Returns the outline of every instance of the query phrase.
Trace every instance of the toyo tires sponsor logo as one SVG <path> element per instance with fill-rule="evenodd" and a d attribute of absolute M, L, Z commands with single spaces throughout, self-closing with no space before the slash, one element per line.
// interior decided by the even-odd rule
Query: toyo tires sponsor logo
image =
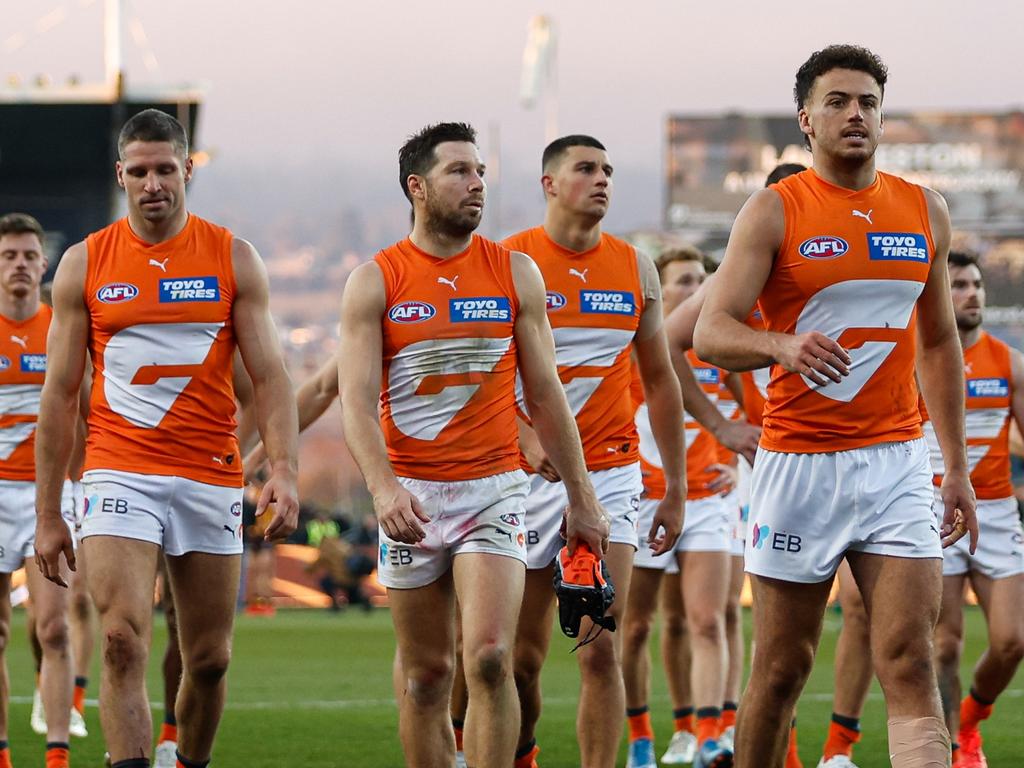
<path fill-rule="evenodd" d="M 433 305 L 425 302 L 415 301 L 407 301 L 393 306 L 388 312 L 388 317 L 392 322 L 401 323 L 415 323 L 425 321 L 433 318 L 436 314 L 436 310 Z"/>
<path fill-rule="evenodd" d="M 798 252 L 802 257 L 813 260 L 825 260 L 837 258 L 845 254 L 849 249 L 848 243 L 844 239 L 833 236 L 816 236 L 806 240 L 799 245 Z"/>
<path fill-rule="evenodd" d="M 133 300 L 139 295 L 139 290 L 134 284 L 116 282 L 106 284 L 98 290 L 96 296 L 99 301 L 103 303 L 112 304 L 122 303 Z"/>

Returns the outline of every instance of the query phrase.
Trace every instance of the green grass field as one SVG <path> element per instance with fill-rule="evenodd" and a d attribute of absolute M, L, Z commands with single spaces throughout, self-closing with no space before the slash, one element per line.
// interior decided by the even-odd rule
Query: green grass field
<path fill-rule="evenodd" d="M 354 611 L 339 615 L 309 611 L 284 611 L 269 619 L 239 616 L 227 703 L 212 763 L 222 768 L 280 768 L 287 765 L 308 768 L 389 768 L 403 765 L 397 738 L 397 714 L 389 685 L 393 640 L 388 612 L 380 609 L 369 615 Z M 569 639 L 556 637 L 544 678 L 546 705 L 539 732 L 543 768 L 578 766 L 573 722 L 578 681 Z M 16 768 L 43 764 L 43 740 L 28 729 L 33 672 L 24 632 L 24 613 L 16 610 L 8 658 L 12 697 L 9 738 Z M 830 714 L 833 652 L 840 619 L 830 610 L 817 663 L 799 708 L 800 753 L 808 768 L 816 766 Z M 1021 731 L 1024 726 L 1024 674 L 1019 674 L 984 728 L 987 754 L 992 768 L 1013 768 L 1024 765 Z M 855 756 L 861 768 L 887 767 L 884 704 L 875 686 L 863 717 L 864 736 Z M 91 736 L 73 743 L 73 764 L 79 768 L 101 766 L 104 752 L 96 707 L 91 705 L 86 714 Z M 671 730 L 670 707 L 664 683 L 655 677 L 651 702 L 659 748 L 663 746 Z M 978 609 L 968 609 L 965 676 L 984 646 L 984 625 Z M 155 643 L 156 655 L 149 668 L 150 700 L 161 699 L 158 664 L 166 634 L 158 617 Z M 94 699 L 98 686 L 98 668 L 94 662 L 89 696 Z M 157 723 L 163 712 L 153 709 Z"/>

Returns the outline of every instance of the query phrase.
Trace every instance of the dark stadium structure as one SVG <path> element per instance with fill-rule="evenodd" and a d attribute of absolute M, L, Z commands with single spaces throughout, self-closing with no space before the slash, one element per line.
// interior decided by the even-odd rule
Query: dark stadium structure
<path fill-rule="evenodd" d="M 114 171 L 117 132 L 130 116 L 146 108 L 157 108 L 178 118 L 186 127 L 194 143 L 201 102 L 198 92 L 186 91 L 120 95 L 103 100 L 80 97 L 86 95 L 69 88 L 62 91 L 9 94 L 0 91 L 0 211 L 22 211 L 35 216 L 47 230 L 47 249 L 53 269 L 59 256 L 68 245 L 107 225 L 116 215 L 119 197 Z"/>

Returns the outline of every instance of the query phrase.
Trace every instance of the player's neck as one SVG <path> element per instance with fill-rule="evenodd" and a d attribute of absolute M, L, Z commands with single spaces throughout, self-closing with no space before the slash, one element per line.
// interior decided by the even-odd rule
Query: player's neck
<path fill-rule="evenodd" d="M 589 250 L 597 246 L 601 238 L 601 219 L 595 219 L 591 217 L 583 218 L 577 215 L 557 210 L 554 206 L 548 205 L 543 226 L 545 231 L 549 238 L 562 247 L 575 252 L 581 252 Z"/>
<path fill-rule="evenodd" d="M 181 232 L 187 224 L 189 215 L 187 209 L 183 208 L 171 218 L 161 222 L 151 222 L 147 220 L 137 212 L 129 211 L 128 216 L 128 221 L 132 231 L 135 235 L 147 243 L 154 245 L 170 240 Z"/>
<path fill-rule="evenodd" d="M 469 247 L 472 240 L 472 233 L 464 235 L 453 235 L 435 230 L 425 225 L 418 217 L 409 238 L 414 245 L 421 250 L 437 258 L 448 258 L 463 252 Z"/>
<path fill-rule="evenodd" d="M 41 301 L 38 289 L 23 296 L 19 296 L 8 293 L 0 294 L 0 314 L 9 320 L 15 322 L 23 322 L 38 313 Z"/>
<path fill-rule="evenodd" d="M 980 338 L 982 331 L 982 327 L 979 325 L 974 328 L 966 331 L 958 329 L 958 333 L 960 340 L 962 349 L 966 350 L 976 344 Z"/>
<path fill-rule="evenodd" d="M 872 185 L 876 178 L 876 169 L 873 157 L 864 162 L 852 163 L 844 163 L 833 158 L 827 156 L 822 151 L 813 155 L 813 168 L 815 173 L 824 180 L 836 186 L 853 191 L 859 191 Z"/>

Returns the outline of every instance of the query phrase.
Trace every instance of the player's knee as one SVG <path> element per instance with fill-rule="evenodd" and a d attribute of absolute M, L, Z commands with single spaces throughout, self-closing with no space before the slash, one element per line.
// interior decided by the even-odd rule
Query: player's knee
<path fill-rule="evenodd" d="M 933 649 L 929 641 L 916 636 L 909 637 L 896 638 L 882 644 L 875 654 L 876 673 L 883 688 L 895 686 L 917 689 L 934 685 Z"/>
<path fill-rule="evenodd" d="M 647 618 L 643 619 L 638 619 L 634 617 L 628 617 L 623 630 L 623 642 L 625 652 L 635 654 L 643 651 L 649 639 L 652 627 L 652 620 Z"/>
<path fill-rule="evenodd" d="M 78 622 L 84 622 L 89 620 L 91 611 L 91 602 L 87 593 L 83 590 L 77 590 L 72 593 L 70 604 L 70 613 Z"/>
<path fill-rule="evenodd" d="M 862 602 L 858 600 L 843 608 L 843 615 L 842 613 L 843 624 L 842 631 L 855 633 L 866 638 L 869 634 L 869 627 L 868 618 Z"/>
<path fill-rule="evenodd" d="M 517 687 L 528 687 L 536 682 L 540 675 L 545 659 L 545 654 L 543 648 L 527 642 L 517 641 L 514 653 L 514 671 Z"/>
<path fill-rule="evenodd" d="M 959 634 L 947 629 L 940 628 L 935 634 L 934 645 L 935 660 L 940 669 L 951 668 L 955 670 L 959 667 L 961 652 L 961 639 Z"/>
<path fill-rule="evenodd" d="M 504 683 L 512 673 L 512 663 L 510 650 L 506 645 L 496 642 L 485 644 L 473 652 L 470 658 L 466 660 L 466 676 L 488 687 L 497 687 Z"/>
<path fill-rule="evenodd" d="M 8 644 L 10 636 L 10 623 L 6 620 L 0 619 L 0 654 L 4 653 Z"/>
<path fill-rule="evenodd" d="M 103 654 L 105 665 L 114 675 L 126 673 L 144 666 L 146 659 L 146 646 L 136 628 L 126 623 L 105 629 L 103 636 Z"/>
<path fill-rule="evenodd" d="M 730 601 L 726 606 L 725 617 L 725 625 L 727 634 L 731 635 L 737 631 L 742 625 L 742 608 L 738 600 L 735 602 Z"/>
<path fill-rule="evenodd" d="M 65 615 L 56 615 L 37 621 L 36 632 L 39 643 L 45 652 L 53 652 L 62 653 L 67 651 L 70 641 L 68 624 Z"/>
<path fill-rule="evenodd" d="M 219 643 L 199 648 L 190 654 L 188 658 L 183 660 L 189 677 L 201 684 L 210 685 L 217 685 L 226 674 L 231 658 L 230 646 L 226 643 L 220 644 Z"/>
<path fill-rule="evenodd" d="M 991 652 L 998 657 L 1003 664 L 1008 665 L 1017 665 L 1024 657 L 1024 634 L 1017 632 L 1015 633 L 997 636 L 993 636 L 990 640 L 990 644 Z"/>
<path fill-rule="evenodd" d="M 813 648 L 795 645 L 781 653 L 774 653 L 759 646 L 755 655 L 755 663 L 758 668 L 752 675 L 751 679 L 768 692 L 770 697 L 780 703 L 793 703 L 810 674 L 813 664 Z"/>
<path fill-rule="evenodd" d="M 688 637 L 689 629 L 686 619 L 682 616 L 677 614 L 665 614 L 663 621 L 662 632 L 666 635 L 669 640 L 676 642 L 682 642 Z"/>
<path fill-rule="evenodd" d="M 425 707 L 436 706 L 446 706 L 449 698 L 454 672 L 454 659 L 438 658 L 429 663 L 423 662 L 408 670 L 406 678 L 406 695 L 410 697 L 417 706 Z"/>
<path fill-rule="evenodd" d="M 620 665 L 615 653 L 614 645 L 611 636 L 604 632 L 598 637 L 577 651 L 582 676 L 592 679 L 610 678 L 621 677 Z"/>
<path fill-rule="evenodd" d="M 695 610 L 688 617 L 689 630 L 694 642 L 712 643 L 716 644 L 721 642 L 725 619 L 721 611 L 711 610 Z"/>

